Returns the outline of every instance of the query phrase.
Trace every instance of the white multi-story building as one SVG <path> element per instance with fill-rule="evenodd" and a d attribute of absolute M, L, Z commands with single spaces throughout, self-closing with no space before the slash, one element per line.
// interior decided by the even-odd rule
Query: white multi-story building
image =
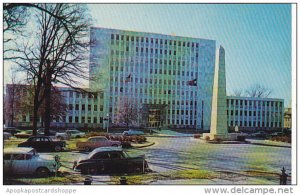
<path fill-rule="evenodd" d="M 58 88 L 62 93 L 68 109 L 65 116 L 55 118 L 52 125 L 56 126 L 77 127 L 97 127 L 104 128 L 108 123 L 103 120 L 108 117 L 110 125 L 119 125 L 118 116 L 120 112 L 131 112 L 123 108 L 129 105 L 140 109 L 135 126 L 144 127 L 156 127 L 191 128 L 201 130 L 209 130 L 211 122 L 212 98 L 215 66 L 221 61 L 225 64 L 225 50 L 213 40 L 139 32 L 91 27 L 90 36 L 91 41 L 89 73 L 90 80 L 89 85 L 90 93 L 77 92 L 69 88 Z M 277 129 L 283 127 L 283 99 L 234 97 L 228 96 L 227 101 L 228 128 L 232 128 L 237 125 L 242 129 Z M 29 112 L 26 116 L 22 116 L 22 121 L 28 124 L 30 120 Z M 101 91 L 101 93 L 91 93 L 95 91 Z M 226 82 L 225 77 L 221 82 Z"/>
<path fill-rule="evenodd" d="M 283 128 L 284 107 L 284 103 L 283 99 L 265 98 L 235 97 L 231 96 L 227 96 L 227 120 L 229 129 L 234 130 L 235 126 L 239 126 L 239 130 L 274 130 Z M 62 116 L 53 117 L 51 124 L 51 126 L 62 127 L 90 127 L 103 129 L 107 127 L 107 121 L 105 121 L 107 114 L 104 110 L 104 96 L 103 92 L 94 93 L 94 92 L 80 92 L 67 87 L 57 87 L 63 98 L 63 101 L 66 105 L 67 109 L 64 115 Z M 15 94 L 14 104 L 13 106 L 9 95 L 6 96 L 5 105 L 7 111 L 5 113 L 5 123 L 7 127 L 13 124 L 16 126 L 30 126 L 32 121 L 32 117 L 31 113 L 26 113 L 23 111 L 22 102 L 18 100 L 22 98 L 27 94 L 28 85 L 20 85 L 16 86 L 8 84 L 6 87 L 6 94 L 10 94 L 13 87 L 19 92 Z M 11 122 L 11 111 L 12 105 L 14 108 L 14 123 Z M 41 126 L 42 118 L 40 118 L 38 125 Z"/>
<path fill-rule="evenodd" d="M 52 119 L 51 126 L 58 127 L 86 127 L 103 128 L 108 124 L 105 124 L 104 119 L 107 117 L 103 111 L 103 92 L 88 92 L 88 89 L 75 90 L 71 88 L 67 87 L 55 87 L 55 93 L 59 93 L 59 97 L 64 98 L 59 103 L 66 108 L 64 112 L 58 113 L 52 113 Z M 6 106 L 5 121 L 6 126 L 31 126 L 32 120 L 32 113 L 29 112 L 31 108 L 27 109 L 24 100 L 25 99 L 29 100 L 28 96 L 29 92 L 28 91 L 30 87 L 29 85 L 16 85 L 6 84 L 6 95 L 5 102 Z M 38 126 L 42 126 L 42 117 L 40 115 L 38 122 Z M 52 102 L 53 110 L 55 106 L 57 106 L 58 102 Z M 14 116 L 11 111 L 13 107 Z M 42 115 L 41 112 L 38 113 Z"/>
<path fill-rule="evenodd" d="M 103 128 L 104 124 L 105 113 L 103 111 L 103 93 L 99 92 L 98 93 L 92 92 L 76 91 L 70 88 L 66 87 L 60 87 L 59 89 L 63 96 L 67 105 L 67 109 L 66 116 L 60 117 L 55 120 L 56 124 L 54 125 L 73 127 L 94 127 L 94 128 L 98 127 Z M 88 91 L 88 88 L 83 90 Z"/>
<path fill-rule="evenodd" d="M 227 117 L 228 125 L 230 129 L 234 129 L 235 126 L 238 126 L 242 131 L 243 129 L 250 130 L 255 130 L 260 129 L 265 130 L 278 129 L 282 129 L 283 125 L 284 107 L 284 99 L 266 98 L 239 97 L 227 96 Z"/>
<path fill-rule="evenodd" d="M 130 101 L 143 108 L 143 116 L 139 124 L 142 126 L 152 127 L 167 126 L 182 128 L 209 129 L 210 123 L 214 69 L 216 61 L 216 53 L 219 52 L 219 48 L 215 40 L 211 40 L 158 34 L 111 29 L 99 28 L 91 28 L 90 37 L 92 44 L 90 51 L 90 77 L 95 79 L 89 83 L 92 90 L 104 90 L 104 112 L 108 113 L 111 117 L 112 123 L 115 123 L 117 110 L 125 102 Z M 219 56 L 223 58 L 224 54 Z"/>

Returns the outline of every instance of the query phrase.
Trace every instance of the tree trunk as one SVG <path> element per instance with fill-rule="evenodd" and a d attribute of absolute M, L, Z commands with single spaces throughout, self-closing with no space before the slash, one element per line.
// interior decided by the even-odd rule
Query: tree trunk
<path fill-rule="evenodd" d="M 38 103 L 34 103 L 33 116 L 33 125 L 32 123 L 33 127 L 33 135 L 37 135 L 37 125 L 38 111 Z M 34 97 L 34 102 L 38 101 L 38 98 Z"/>
<path fill-rule="evenodd" d="M 12 115 L 11 113 L 11 121 L 10 126 L 13 127 L 14 125 L 14 110 L 15 96 L 15 87 L 13 84 L 13 88 L 12 91 L 13 89 L 12 96 L 11 111 Z"/>
<path fill-rule="evenodd" d="M 45 131 L 44 131 L 46 136 L 50 135 L 49 134 L 50 125 L 51 119 L 51 105 L 50 107 L 51 101 L 51 78 L 52 76 L 50 68 L 51 63 L 50 60 L 47 60 L 46 74 L 45 85 L 44 95 L 45 101 L 45 110 L 44 115 Z"/>
<path fill-rule="evenodd" d="M 41 127 L 44 127 L 44 116 L 42 116 L 41 119 Z"/>

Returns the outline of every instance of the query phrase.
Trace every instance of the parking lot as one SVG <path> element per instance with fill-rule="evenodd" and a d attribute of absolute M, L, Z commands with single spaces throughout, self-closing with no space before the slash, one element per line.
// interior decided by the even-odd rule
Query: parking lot
<path fill-rule="evenodd" d="M 202 140 L 184 136 L 182 137 L 147 137 L 148 142 L 154 142 L 155 144 L 151 146 L 142 148 L 124 149 L 128 154 L 133 155 L 145 154 L 150 168 L 153 172 L 144 175 L 138 174 L 141 184 L 171 184 L 179 181 L 171 173 L 184 173 L 184 171 L 204 171 L 209 173 L 209 177 L 202 178 L 191 181 L 194 184 L 278 184 L 280 171 L 284 166 L 288 174 L 291 175 L 291 148 L 285 147 L 264 146 L 252 144 L 212 144 L 206 143 Z M 59 171 L 68 175 L 76 174 L 81 179 L 74 181 L 68 184 L 77 184 L 86 177 L 75 172 L 72 169 L 74 161 L 84 157 L 89 153 L 74 151 L 65 151 L 67 152 L 45 153 L 53 156 L 60 155 L 62 166 Z M 115 184 L 119 175 L 110 176 L 104 175 L 98 175 L 96 180 L 104 179 L 102 184 Z M 288 183 L 292 179 L 289 176 Z M 183 178 L 183 183 L 187 181 Z"/>

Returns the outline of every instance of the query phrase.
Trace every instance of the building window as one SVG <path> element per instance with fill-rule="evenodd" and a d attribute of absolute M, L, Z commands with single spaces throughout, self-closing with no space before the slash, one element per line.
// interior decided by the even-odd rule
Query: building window
<path fill-rule="evenodd" d="M 76 104 L 75 106 L 75 110 L 79 110 L 79 104 Z"/>
<path fill-rule="evenodd" d="M 70 123 L 74 122 L 72 120 L 72 116 L 69 116 L 69 123 Z"/>
<path fill-rule="evenodd" d="M 93 122 L 96 123 L 97 123 L 97 119 L 98 118 L 94 117 Z"/>
<path fill-rule="evenodd" d="M 85 117 L 82 117 L 81 123 L 85 123 Z"/>
<path fill-rule="evenodd" d="M 71 104 L 69 104 L 69 110 L 73 110 L 73 105 Z"/>
<path fill-rule="evenodd" d="M 85 109 L 85 104 L 83 104 L 82 107 L 82 111 L 86 110 Z"/>
<path fill-rule="evenodd" d="M 75 123 L 78 123 L 79 121 L 79 119 L 76 115 L 75 119 Z"/>
<path fill-rule="evenodd" d="M 91 105 L 88 105 L 88 111 L 91 111 Z"/>

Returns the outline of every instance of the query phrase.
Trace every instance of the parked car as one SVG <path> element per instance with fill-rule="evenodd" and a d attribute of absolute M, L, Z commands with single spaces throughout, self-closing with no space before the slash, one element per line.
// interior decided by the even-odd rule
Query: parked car
<path fill-rule="evenodd" d="M 38 134 L 41 135 L 45 135 L 44 131 L 46 130 L 43 128 L 39 128 L 37 131 Z M 49 136 L 55 136 L 56 135 L 56 131 L 55 130 L 51 130 L 50 128 L 49 132 Z"/>
<path fill-rule="evenodd" d="M 137 130 L 129 129 L 128 131 L 124 131 L 123 134 L 124 136 L 139 135 L 144 135 L 144 132 Z"/>
<path fill-rule="evenodd" d="M 47 136 L 33 136 L 28 139 L 28 140 L 24 142 L 19 144 L 18 147 L 30 147 L 34 148 L 38 151 L 53 151 L 57 152 L 65 150 L 66 144 L 66 142 L 65 141 L 61 141 L 53 140 L 51 137 Z"/>
<path fill-rule="evenodd" d="M 33 131 L 31 130 L 26 130 L 22 131 L 18 133 L 17 132 L 14 136 L 18 138 L 28 138 L 33 135 Z"/>
<path fill-rule="evenodd" d="M 54 157 L 49 155 L 39 155 L 34 148 L 5 148 L 4 151 L 4 157 L 3 161 L 4 165 L 3 169 L 5 174 L 13 174 L 11 175 L 20 174 L 33 174 L 39 177 L 45 177 L 52 173 L 56 171 L 60 168 L 60 164 L 58 156 Z"/>
<path fill-rule="evenodd" d="M 20 132 L 21 131 L 15 128 L 17 127 L 4 127 L 3 132 L 6 132 L 12 134 L 10 135 L 15 135 L 15 134 Z"/>
<path fill-rule="evenodd" d="M 113 147 L 121 146 L 121 142 L 119 141 L 113 141 L 108 139 L 104 136 L 94 136 L 96 137 L 91 137 L 85 142 L 78 142 L 77 141 L 76 146 L 79 151 L 86 151 L 86 152 L 96 149 L 94 148 L 102 147 L 115 146 Z"/>
<path fill-rule="evenodd" d="M 3 139 L 5 140 L 9 140 L 12 136 L 12 134 L 7 132 L 3 132 Z"/>
<path fill-rule="evenodd" d="M 67 131 L 60 133 L 62 132 L 57 132 L 55 136 L 55 137 L 60 139 L 62 140 L 72 138 L 81 138 L 85 136 L 85 133 L 75 129 L 76 130 L 65 130 Z"/>
<path fill-rule="evenodd" d="M 147 162 L 145 159 L 145 155 L 133 157 L 130 156 L 119 147 L 101 147 L 103 148 L 98 148 L 93 151 L 85 158 L 74 162 L 73 170 L 79 171 L 83 174 L 109 173 L 119 173 L 146 172 L 151 171 L 148 166 Z"/>

